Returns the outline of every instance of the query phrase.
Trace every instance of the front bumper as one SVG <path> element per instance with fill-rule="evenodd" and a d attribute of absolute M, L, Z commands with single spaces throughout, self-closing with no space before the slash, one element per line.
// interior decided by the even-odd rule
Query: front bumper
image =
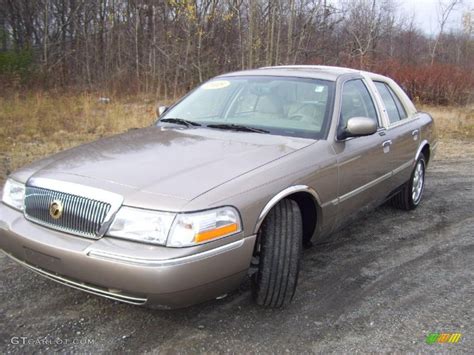
<path fill-rule="evenodd" d="M 185 248 L 169 248 L 138 243 L 106 237 L 96 240 L 87 239 L 52 230 L 33 223 L 26 220 L 21 213 L 0 203 L 0 248 L 7 255 L 24 266 L 57 282 L 94 294 L 132 304 L 143 305 L 151 305 L 163 308 L 175 308 L 184 307 L 220 296 L 238 287 L 249 267 L 256 236 L 245 237 L 238 235 L 195 247 Z"/>

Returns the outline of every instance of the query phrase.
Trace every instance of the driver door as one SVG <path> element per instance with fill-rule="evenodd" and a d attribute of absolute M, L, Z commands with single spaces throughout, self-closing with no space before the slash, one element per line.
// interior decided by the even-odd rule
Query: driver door
<path fill-rule="evenodd" d="M 338 174 L 338 187 L 337 212 L 339 225 L 365 207 L 371 206 L 378 203 L 383 199 L 385 191 L 383 184 L 384 180 L 390 178 L 390 170 L 388 164 L 384 164 L 390 151 L 383 147 L 385 139 L 380 117 L 373 99 L 367 87 L 362 79 L 353 79 L 343 83 L 339 129 L 344 128 L 351 117 L 370 117 L 378 122 L 379 130 L 374 134 L 367 136 L 347 138 L 341 141 L 335 139 L 334 148 L 337 154 Z"/>

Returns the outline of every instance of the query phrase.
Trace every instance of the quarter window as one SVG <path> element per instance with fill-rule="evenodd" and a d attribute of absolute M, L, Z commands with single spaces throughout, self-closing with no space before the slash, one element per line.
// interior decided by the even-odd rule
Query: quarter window
<path fill-rule="evenodd" d="M 346 127 L 348 120 L 353 117 L 365 117 L 372 118 L 377 121 L 376 109 L 369 92 L 362 80 L 358 79 L 354 80 L 351 80 L 345 83 L 342 92 L 342 102 L 340 124 L 342 128 Z"/>
<path fill-rule="evenodd" d="M 399 98 L 387 84 L 382 82 L 375 82 L 374 83 L 384 103 L 390 123 L 394 123 L 403 119 L 407 118 L 407 114 Z"/>

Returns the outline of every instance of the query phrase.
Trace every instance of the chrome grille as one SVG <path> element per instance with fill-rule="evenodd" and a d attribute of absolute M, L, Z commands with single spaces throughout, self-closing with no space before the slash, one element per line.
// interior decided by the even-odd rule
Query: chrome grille
<path fill-rule="evenodd" d="M 111 207 L 109 203 L 71 194 L 32 186 L 26 186 L 25 197 L 25 217 L 30 220 L 39 224 L 55 229 L 91 238 L 98 238 L 100 235 L 100 229 Z M 52 218 L 49 211 L 52 201 L 60 201 L 63 207 L 62 216 L 57 219 Z"/>

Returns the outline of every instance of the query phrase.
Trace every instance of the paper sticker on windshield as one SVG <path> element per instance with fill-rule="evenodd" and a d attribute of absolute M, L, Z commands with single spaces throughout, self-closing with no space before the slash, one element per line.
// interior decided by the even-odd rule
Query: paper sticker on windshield
<path fill-rule="evenodd" d="M 226 80 L 218 80 L 214 81 L 211 81 L 203 85 L 202 88 L 207 90 L 220 89 L 224 88 L 230 85 L 230 82 Z"/>
<path fill-rule="evenodd" d="M 317 85 L 314 90 L 316 93 L 320 93 L 323 92 L 325 87 L 322 85 Z"/>

